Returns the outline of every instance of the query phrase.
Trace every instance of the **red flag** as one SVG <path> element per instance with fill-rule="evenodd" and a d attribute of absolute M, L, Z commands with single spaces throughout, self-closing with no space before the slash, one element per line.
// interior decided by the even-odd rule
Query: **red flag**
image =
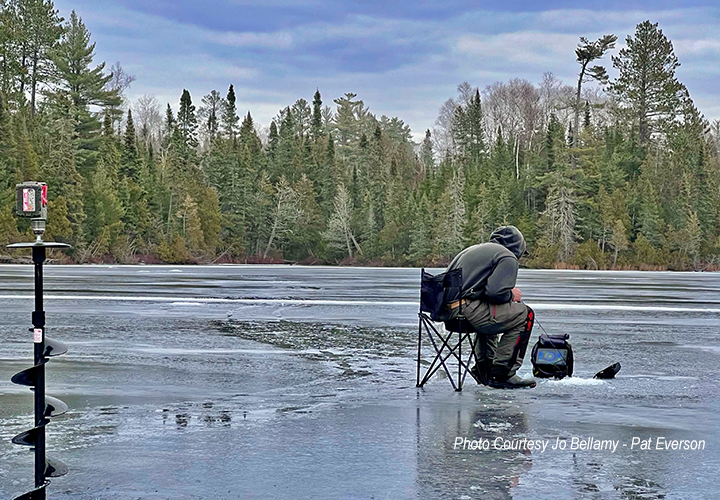
<path fill-rule="evenodd" d="M 43 207 L 46 206 L 47 206 L 47 185 L 45 184 L 42 185 L 41 202 Z"/>

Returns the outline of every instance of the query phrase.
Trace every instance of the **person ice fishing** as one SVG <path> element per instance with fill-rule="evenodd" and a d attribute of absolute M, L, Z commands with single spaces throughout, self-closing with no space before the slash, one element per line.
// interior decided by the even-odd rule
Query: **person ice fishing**
<path fill-rule="evenodd" d="M 526 243 L 522 234 L 515 226 L 503 226 L 496 229 L 491 235 L 489 242 L 470 246 L 456 255 L 449 265 L 447 271 L 462 268 L 462 283 L 460 299 L 449 304 L 451 319 L 463 315 L 477 332 L 474 345 L 476 363 L 471 370 L 476 379 L 482 384 L 500 388 L 535 387 L 535 380 L 520 378 L 516 373 L 522 364 L 530 338 L 534 320 L 534 311 L 522 301 L 522 294 L 516 285 L 520 257 L 526 252 Z"/>

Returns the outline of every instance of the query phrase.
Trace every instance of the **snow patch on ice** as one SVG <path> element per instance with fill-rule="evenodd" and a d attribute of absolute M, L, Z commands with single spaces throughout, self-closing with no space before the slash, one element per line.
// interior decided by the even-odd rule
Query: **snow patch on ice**
<path fill-rule="evenodd" d="M 560 380 L 548 380 L 547 383 L 555 385 L 570 385 L 581 386 L 600 385 L 604 384 L 604 381 L 598 379 L 590 378 L 571 377 L 567 377 Z"/>
<path fill-rule="evenodd" d="M 507 422 L 490 422 L 486 424 L 479 420 L 473 424 L 474 427 L 482 429 L 483 431 L 490 432 L 498 433 L 512 428 L 512 424 Z"/>

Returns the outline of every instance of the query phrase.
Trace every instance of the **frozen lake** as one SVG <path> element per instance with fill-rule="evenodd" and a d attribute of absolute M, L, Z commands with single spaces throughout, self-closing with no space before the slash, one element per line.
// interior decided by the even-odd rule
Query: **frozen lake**
<path fill-rule="evenodd" d="M 561 381 L 542 381 L 532 390 L 502 391 L 469 384 L 457 394 L 443 378 L 434 378 L 423 390 L 414 387 L 420 269 L 269 266 L 45 266 L 48 336 L 67 343 L 71 352 L 48 363 L 47 393 L 67 401 L 71 411 L 48 424 L 48 453 L 69 465 L 69 475 L 52 480 L 49 497 L 60 499 L 241 499 L 416 499 L 706 499 L 717 498 L 715 478 L 720 467 L 719 397 L 720 321 L 720 274 L 520 270 L 519 288 L 548 333 L 569 333 L 575 354 L 575 377 Z M 10 443 L 10 437 L 33 426 L 31 391 L 9 383 L 12 374 L 31 365 L 32 266 L 2 265 L 0 275 L 0 498 L 12 497 L 31 489 L 33 456 L 27 449 Z M 457 437 L 465 439 L 567 441 L 566 450 L 454 450 Z M 658 436 L 670 440 L 705 440 L 705 450 L 655 450 Z M 569 450 L 572 438 L 619 441 L 617 450 Z M 593 381 L 592 374 L 618 360 L 624 365 L 616 380 Z M 650 450 L 631 449 L 632 438 L 653 441 Z M 529 351 L 520 375 L 530 373 Z M 543 330 L 536 326 L 530 346 Z"/>

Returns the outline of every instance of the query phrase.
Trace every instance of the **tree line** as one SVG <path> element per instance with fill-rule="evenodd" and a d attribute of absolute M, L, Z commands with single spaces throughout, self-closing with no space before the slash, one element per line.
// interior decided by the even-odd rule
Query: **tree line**
<path fill-rule="evenodd" d="M 465 246 L 487 240 L 494 227 L 513 223 L 525 234 L 531 253 L 525 265 L 537 267 L 676 269 L 714 269 L 720 262 L 720 123 L 706 121 L 675 74 L 679 64 L 672 45 L 657 24 L 642 21 L 619 52 L 613 33 L 594 40 L 580 38 L 575 54 L 579 77 L 571 87 L 547 72 L 538 85 L 519 78 L 478 89 L 464 82 L 442 106 L 434 126 L 417 145 L 407 124 L 397 117 L 376 116 L 355 93 L 345 93 L 326 106 L 318 89 L 310 102 L 301 98 L 280 111 L 267 127 L 255 123 L 250 112 L 239 112 L 233 84 L 221 93 L 214 89 L 197 101 L 184 89 L 176 109 L 168 103 L 164 110 L 152 95 L 129 102 L 124 94 L 134 79 L 117 63 L 109 69 L 94 60 L 95 43 L 75 11 L 65 21 L 49 0 L 0 0 L 0 244 L 28 239 L 29 222 L 13 216 L 15 183 L 31 179 L 49 183 L 48 238 L 74 245 L 70 257 L 74 262 L 284 262 L 398 265 L 442 265 Z M 610 61 L 618 76 L 611 79 L 602 61 Z"/>

